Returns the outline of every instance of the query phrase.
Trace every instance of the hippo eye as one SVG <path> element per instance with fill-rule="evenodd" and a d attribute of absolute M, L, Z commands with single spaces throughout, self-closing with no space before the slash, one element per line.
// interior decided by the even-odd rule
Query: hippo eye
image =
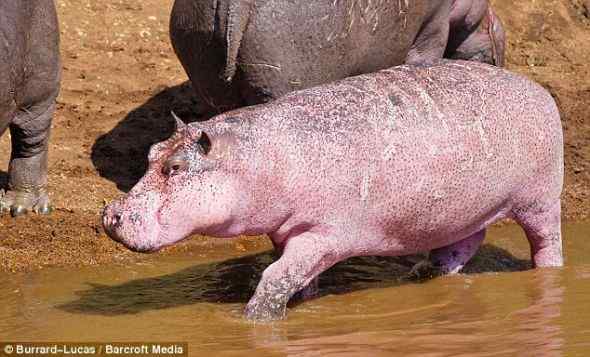
<path fill-rule="evenodd" d="M 187 163 L 185 161 L 175 160 L 173 161 L 167 162 L 163 165 L 162 172 L 164 175 L 170 177 L 176 175 L 187 167 Z"/>

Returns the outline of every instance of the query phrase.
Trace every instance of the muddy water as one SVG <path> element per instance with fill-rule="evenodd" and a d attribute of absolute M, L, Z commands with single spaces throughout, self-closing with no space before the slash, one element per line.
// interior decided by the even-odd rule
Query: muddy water
<path fill-rule="evenodd" d="M 529 256 L 527 243 L 518 226 L 507 226 L 491 230 L 484 246 L 463 275 L 410 283 L 400 278 L 408 271 L 409 261 L 396 258 L 372 258 L 352 259 L 335 267 L 322 275 L 320 298 L 290 307 L 287 321 L 263 325 L 256 325 L 242 320 L 240 314 L 264 267 L 272 261 L 272 254 L 265 252 L 238 253 L 223 246 L 177 257 L 154 257 L 150 261 L 132 265 L 70 270 L 47 270 L 33 273 L 0 276 L 0 340 L 39 341 L 188 341 L 190 355 L 320 356 L 586 356 L 590 353 L 590 224 L 573 224 L 564 226 L 566 267 L 562 269 L 529 270 Z"/>

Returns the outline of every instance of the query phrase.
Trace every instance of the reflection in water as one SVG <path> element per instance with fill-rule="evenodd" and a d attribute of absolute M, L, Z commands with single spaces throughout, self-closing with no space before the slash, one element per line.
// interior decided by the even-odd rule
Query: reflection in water
<path fill-rule="evenodd" d="M 352 332 L 317 335 L 304 333 L 303 335 L 293 334 L 287 326 L 282 325 L 251 329 L 251 336 L 259 349 L 277 350 L 289 356 L 309 356 L 333 354 L 340 356 L 389 356 L 395 353 L 422 355 L 435 356 L 489 356 L 493 355 L 520 356 L 562 356 L 564 348 L 564 332 L 561 326 L 561 307 L 564 302 L 565 290 L 562 279 L 562 271 L 558 269 L 547 269 L 540 271 L 533 271 L 515 280 L 522 290 L 499 292 L 491 300 L 480 292 L 484 285 L 468 283 L 456 295 L 456 299 L 414 308 L 398 309 L 394 312 L 377 315 L 370 314 L 329 316 L 333 323 L 345 324 L 350 323 L 354 326 L 357 322 L 351 322 L 354 317 L 370 320 L 362 329 Z M 504 313 L 505 309 L 525 299 L 531 299 L 523 307 Z M 379 329 L 381 321 L 390 328 Z M 461 289 L 460 285 L 448 287 Z"/>
<path fill-rule="evenodd" d="M 22 340 L 140 341 L 146 339 L 188 341 L 192 355 L 323 356 L 327 355 L 346 356 L 583 356 L 590 348 L 589 304 L 590 284 L 590 241 L 581 237 L 587 236 L 588 228 L 567 227 L 564 233 L 568 266 L 563 269 L 529 270 L 529 247 L 519 228 L 511 226 L 491 231 L 488 243 L 468 266 L 466 274 L 417 282 L 402 279 L 416 259 L 371 257 L 351 259 L 334 267 L 320 277 L 320 298 L 291 305 L 288 320 L 269 324 L 254 324 L 241 319 L 242 309 L 252 293 L 262 271 L 275 258 L 268 252 L 238 257 L 236 252 L 220 252 L 213 261 L 209 252 L 203 256 L 155 257 L 153 261 L 124 267 L 103 267 L 99 269 L 51 270 L 35 273 L 0 276 L 0 282 L 5 292 L 0 295 L 0 336 L 5 339 Z"/>
<path fill-rule="evenodd" d="M 532 298 L 531 306 L 515 311 L 511 318 L 520 322 L 517 328 L 518 333 L 512 336 L 513 341 L 528 347 L 535 351 L 537 356 L 561 356 L 563 348 L 563 332 L 560 325 L 561 307 L 564 301 L 565 288 L 561 280 L 561 271 L 558 269 L 546 269 L 537 271 L 532 274 L 532 284 L 528 285 L 528 293 Z"/>
<path fill-rule="evenodd" d="M 207 263 L 190 267 L 171 274 L 143 279 L 132 280 L 119 285 L 109 285 L 91 284 L 91 289 L 77 292 L 78 300 L 60 306 L 60 308 L 70 312 L 109 315 L 133 314 L 148 310 L 162 309 L 202 302 L 221 303 L 246 303 L 253 293 L 265 267 L 272 263 L 274 258 L 272 252 L 266 252 L 214 263 Z M 411 267 L 411 263 L 405 262 L 402 258 L 363 257 L 352 259 L 336 266 L 320 277 L 320 295 L 337 294 L 368 287 L 372 284 L 395 285 L 399 283 L 399 279 Z"/>
<path fill-rule="evenodd" d="M 274 258 L 271 251 L 227 260 L 220 262 L 200 264 L 166 275 L 129 281 L 119 285 L 110 285 L 90 284 L 91 289 L 77 292 L 79 299 L 61 306 L 65 310 L 71 312 L 110 315 L 133 314 L 148 310 L 161 309 L 201 302 L 224 303 L 246 303 L 253 293 L 264 268 L 273 262 Z M 357 257 L 338 264 L 320 276 L 320 284 L 319 297 L 332 294 L 341 294 L 361 289 L 376 287 L 395 286 L 406 283 L 403 279 L 418 258 L 408 259 L 400 257 Z M 491 245 L 484 245 L 476 258 L 466 269 L 467 273 L 514 271 L 523 270 L 530 266 L 529 261 L 518 259 L 505 250 Z"/>

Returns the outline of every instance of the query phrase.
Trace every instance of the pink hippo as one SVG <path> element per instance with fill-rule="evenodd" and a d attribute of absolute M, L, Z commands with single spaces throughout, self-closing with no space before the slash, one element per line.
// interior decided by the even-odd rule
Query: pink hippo
<path fill-rule="evenodd" d="M 217 237 L 267 234 L 282 256 L 266 269 L 245 311 L 247 319 L 266 320 L 285 317 L 287 301 L 296 293 L 313 284 L 318 275 L 336 263 L 350 257 L 371 255 L 396 256 L 431 251 L 430 261 L 445 273 L 456 273 L 470 260 L 484 239 L 486 226 L 510 216 L 525 229 L 535 267 L 553 267 L 563 265 L 560 225 L 560 199 L 563 177 L 563 141 L 560 117 L 554 101 L 545 89 L 524 77 L 490 65 L 473 62 L 443 60 L 429 65 L 405 65 L 288 94 L 273 102 L 225 113 L 207 122 L 185 125 L 178 119 L 176 133 L 168 140 L 153 146 L 149 154 L 149 169 L 139 183 L 124 197 L 110 204 L 104 211 L 104 227 L 110 236 L 134 251 L 153 252 L 196 233 Z"/>

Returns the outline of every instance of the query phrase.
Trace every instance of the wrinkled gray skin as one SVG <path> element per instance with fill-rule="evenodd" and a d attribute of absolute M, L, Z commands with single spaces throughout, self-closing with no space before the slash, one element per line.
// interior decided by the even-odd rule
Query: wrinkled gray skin
<path fill-rule="evenodd" d="M 478 61 L 503 66 L 505 37 L 502 25 L 491 9 L 487 0 L 317 0 L 308 2 L 279 0 L 176 0 L 172 11 L 170 29 L 172 44 L 192 82 L 196 94 L 206 106 L 207 114 L 218 113 L 246 105 L 263 103 L 292 91 L 332 82 L 336 80 L 405 63 L 420 63 L 443 57 Z"/>
<path fill-rule="evenodd" d="M 59 92 L 60 74 L 59 37 L 57 17 L 54 2 L 45 0 L 1 0 L 0 5 L 0 135 L 9 129 L 11 134 L 12 148 L 10 161 L 8 190 L 0 194 L 0 209 L 18 215 L 31 211 L 45 214 L 51 210 L 46 189 L 47 183 L 47 161 L 48 143 L 52 117 L 55 109 L 55 99 Z"/>

